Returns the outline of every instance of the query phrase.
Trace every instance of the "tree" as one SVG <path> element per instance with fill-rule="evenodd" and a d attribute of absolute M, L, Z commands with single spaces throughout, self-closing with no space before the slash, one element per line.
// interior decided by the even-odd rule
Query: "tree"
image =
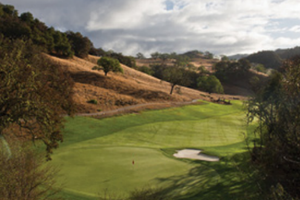
<path fill-rule="evenodd" d="M 241 73 L 245 74 L 245 73 L 249 72 L 250 67 L 251 69 L 251 64 L 249 60 L 245 59 L 240 59 L 238 62 L 239 66 L 238 70 L 242 72 Z"/>
<path fill-rule="evenodd" d="M 158 59 L 160 55 L 160 53 L 159 52 L 155 52 L 151 54 L 151 58 L 156 59 Z"/>
<path fill-rule="evenodd" d="M 73 91 L 72 93 L 73 82 L 66 72 L 62 71 L 59 65 L 51 64 L 41 54 L 38 47 L 29 42 L 25 42 L 20 40 L 15 41 L 11 41 L 0 38 L 0 128 L 0 136 L 3 135 L 5 130 L 12 125 L 18 125 L 23 134 L 21 136 L 27 137 L 31 136 L 33 142 L 37 138 L 42 141 L 46 145 L 47 159 L 51 159 L 50 156 L 52 149 L 58 147 L 58 142 L 63 140 L 62 135 L 60 131 L 63 125 L 63 118 L 62 114 L 66 114 L 73 115 L 75 106 L 72 100 Z"/>
<path fill-rule="evenodd" d="M 214 56 L 211 52 L 207 51 L 205 53 L 205 58 L 208 59 L 213 59 L 213 55 Z"/>
<path fill-rule="evenodd" d="M 0 34 L 3 34 L 6 38 L 13 39 L 19 39 L 32 40 L 34 44 L 44 48 L 39 49 L 42 51 L 53 54 L 54 55 L 64 57 L 72 57 L 74 53 L 71 48 L 71 44 L 65 34 L 59 31 L 55 31 L 54 28 L 48 28 L 45 24 L 41 22 L 37 19 L 34 19 L 33 15 L 29 12 L 23 13 L 18 18 L 18 13 L 13 6 L 0 4 Z"/>
<path fill-rule="evenodd" d="M 215 64 L 214 68 L 215 70 L 215 74 L 217 78 L 223 81 L 227 81 L 230 77 L 231 78 L 239 76 L 240 77 L 246 75 L 251 67 L 251 63 L 247 60 L 245 59 L 241 59 L 238 61 L 225 61 L 223 60 Z"/>
<path fill-rule="evenodd" d="M 213 75 L 209 75 L 211 76 L 200 76 L 197 80 L 197 85 L 199 89 L 210 93 L 220 93 L 220 94 L 224 93 L 223 87 L 220 81 Z"/>
<path fill-rule="evenodd" d="M 147 74 L 152 75 L 154 74 L 154 72 L 150 67 L 146 66 L 140 66 L 138 69 L 138 70 Z"/>
<path fill-rule="evenodd" d="M 221 57 L 221 61 L 229 61 L 229 59 L 226 55 L 222 55 Z"/>
<path fill-rule="evenodd" d="M 118 60 L 121 63 L 127 66 L 132 68 L 136 68 L 136 65 L 135 58 L 130 56 L 125 56 L 121 54 L 123 53 L 110 53 L 108 57 L 114 58 Z"/>
<path fill-rule="evenodd" d="M 159 55 L 159 58 L 164 62 L 168 60 L 170 56 L 170 55 L 166 53 L 163 53 Z"/>
<path fill-rule="evenodd" d="M 259 72 L 266 73 L 267 70 L 266 69 L 263 64 L 258 64 L 255 66 L 255 70 Z"/>
<path fill-rule="evenodd" d="M 122 69 L 118 60 L 113 58 L 105 57 L 101 57 L 97 62 L 98 66 L 93 67 L 93 70 L 103 70 L 105 74 L 106 77 L 107 75 L 107 73 L 111 71 L 115 72 L 119 72 L 123 73 L 123 69 Z"/>
<path fill-rule="evenodd" d="M 300 119 L 299 115 L 300 111 L 300 105 L 299 101 L 300 91 L 300 58 L 298 57 L 286 62 L 281 69 L 282 73 L 274 73 L 271 77 L 266 86 L 260 88 L 255 97 L 248 101 L 248 121 L 258 120 L 259 125 L 255 131 L 258 139 L 254 141 L 254 146 L 252 150 L 252 160 L 261 170 L 262 178 L 275 184 L 282 185 L 285 191 L 294 197 L 299 196 L 300 180 L 300 176 L 299 172 L 300 168 L 300 158 L 299 154 L 300 150 Z"/>
<path fill-rule="evenodd" d="M 23 13 L 20 15 L 20 19 L 25 22 L 29 24 L 33 22 L 34 21 L 34 17 L 33 16 L 30 12 L 25 12 L 27 13 Z"/>
<path fill-rule="evenodd" d="M 183 85 L 188 83 L 189 81 L 187 74 L 188 73 L 187 70 L 182 67 L 178 66 L 166 66 L 162 72 L 162 76 L 163 80 L 170 82 L 171 86 L 170 94 L 174 93 L 173 92 L 174 87 L 177 85 Z"/>
<path fill-rule="evenodd" d="M 191 59 L 187 56 L 185 55 L 177 55 L 175 59 L 175 65 L 180 66 L 186 67 L 188 66 Z"/>
<path fill-rule="evenodd" d="M 89 49 L 89 54 L 97 56 L 107 56 L 107 53 L 101 48 L 99 48 L 97 49 L 92 46 L 90 50 Z"/>
<path fill-rule="evenodd" d="M 34 200 L 58 199 L 57 194 L 59 191 L 56 184 L 54 188 L 55 181 L 54 178 L 57 173 L 56 169 L 50 166 L 45 166 L 45 161 L 42 153 L 37 151 L 27 142 L 17 140 L 16 138 L 6 137 L 8 141 L 12 155 L 8 160 L 7 156 L 1 147 L 2 147 L 0 142 L 0 189 L 0 199 L 11 199 Z"/>
<path fill-rule="evenodd" d="M 220 80 L 225 81 L 228 79 L 227 75 L 228 77 L 229 67 L 231 62 L 227 61 L 221 61 L 219 62 L 214 65 L 215 74 L 216 78 L 217 76 Z"/>
<path fill-rule="evenodd" d="M 54 40 L 54 52 L 50 52 L 58 56 L 65 57 L 72 57 L 74 55 L 74 51 L 73 53 L 71 45 L 68 39 L 66 34 L 59 31 L 54 31 L 52 35 L 52 36 Z"/>
<path fill-rule="evenodd" d="M 86 37 L 82 36 L 82 34 L 78 32 L 75 33 L 71 31 L 67 31 L 66 33 L 67 37 L 71 43 L 72 49 L 75 53 L 75 55 L 81 58 L 84 58 L 88 56 L 89 51 L 93 45 L 91 41 Z"/>
<path fill-rule="evenodd" d="M 140 52 L 136 54 L 136 58 L 139 59 L 145 59 L 145 56 L 141 53 Z"/>

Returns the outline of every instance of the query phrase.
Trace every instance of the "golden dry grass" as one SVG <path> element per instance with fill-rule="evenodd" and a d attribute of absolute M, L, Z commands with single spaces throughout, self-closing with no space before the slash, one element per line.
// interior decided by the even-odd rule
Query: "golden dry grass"
<path fill-rule="evenodd" d="M 190 62 L 190 64 L 194 65 L 196 67 L 204 66 L 206 70 L 212 72 L 212 66 L 220 60 L 214 59 L 196 58 L 192 58 Z M 161 64 L 162 62 L 162 60 L 160 59 L 136 59 L 136 65 L 139 66 L 148 66 L 156 64 Z M 170 60 L 170 59 L 164 62 L 166 63 L 164 64 L 168 65 L 172 65 L 173 60 Z"/>
<path fill-rule="evenodd" d="M 63 59 L 47 55 L 50 60 L 54 62 L 58 62 L 64 69 L 70 72 L 71 76 L 75 82 L 74 91 L 74 100 L 78 108 L 78 112 L 83 113 L 96 112 L 116 109 L 121 107 L 153 102 L 161 103 L 172 102 L 187 102 L 196 99 L 210 100 L 212 98 L 216 99 L 221 96 L 227 99 L 240 98 L 244 97 L 236 97 L 225 95 L 210 94 L 196 90 L 181 86 L 180 86 L 180 92 L 176 92 L 171 95 L 169 94 L 170 90 L 170 85 L 169 83 L 156 78 L 123 65 L 121 65 L 124 71 L 124 74 L 119 74 L 110 72 L 107 76 L 104 76 L 104 72 L 92 70 L 96 63 L 99 57 L 90 55 L 85 59 L 81 59 L 76 57 L 69 59 Z M 99 104 L 92 104 L 87 102 L 90 100 L 96 100 Z"/>

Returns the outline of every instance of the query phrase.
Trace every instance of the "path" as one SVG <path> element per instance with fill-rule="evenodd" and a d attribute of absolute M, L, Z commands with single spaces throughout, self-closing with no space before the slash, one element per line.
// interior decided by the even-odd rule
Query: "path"
<path fill-rule="evenodd" d="M 131 109 L 138 108 L 146 106 L 156 105 L 160 105 L 164 104 L 169 105 L 176 105 L 174 106 L 186 105 L 190 104 L 195 103 L 199 100 L 197 99 L 187 102 L 174 102 L 156 103 L 146 103 L 129 106 L 124 107 L 113 110 L 97 112 L 93 113 L 79 113 L 74 115 L 77 116 L 95 116 L 108 115 L 120 113 L 131 110 Z"/>

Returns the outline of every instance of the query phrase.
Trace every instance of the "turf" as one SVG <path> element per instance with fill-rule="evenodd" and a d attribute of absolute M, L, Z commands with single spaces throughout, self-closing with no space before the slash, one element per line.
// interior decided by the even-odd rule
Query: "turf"
<path fill-rule="evenodd" d="M 172 198 L 198 196 L 200 187 L 204 191 L 217 185 L 224 180 L 222 173 L 224 168 L 223 161 L 236 154 L 242 153 L 246 151 L 245 139 L 252 129 L 245 126 L 245 115 L 241 101 L 235 101 L 233 105 L 222 105 L 210 103 L 161 110 L 141 112 L 141 113 L 103 119 L 98 119 L 83 117 L 68 118 L 64 131 L 64 141 L 54 154 L 52 164 L 60 167 L 61 171 L 57 177 L 58 182 L 64 185 L 63 191 L 65 196 L 75 196 L 85 199 L 96 198 L 107 192 L 119 196 L 126 196 L 134 189 L 145 187 L 156 187 L 167 188 Z M 190 161 L 186 159 L 176 159 L 171 156 L 176 149 L 195 148 L 202 149 L 212 155 L 221 156 L 221 162 L 213 164 L 208 164 L 204 161 Z"/>

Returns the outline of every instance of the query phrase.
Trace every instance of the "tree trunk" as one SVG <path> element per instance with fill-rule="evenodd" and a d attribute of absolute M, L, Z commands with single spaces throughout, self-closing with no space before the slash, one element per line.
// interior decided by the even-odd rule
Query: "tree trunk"
<path fill-rule="evenodd" d="M 10 159 L 12 154 L 10 148 L 9 144 L 7 142 L 1 133 L 0 134 L 0 140 L 2 140 L 2 144 L 5 148 L 7 156 L 8 161 Z"/>
<path fill-rule="evenodd" d="M 173 90 L 176 84 L 172 84 L 170 94 L 171 96 L 173 92 Z"/>

